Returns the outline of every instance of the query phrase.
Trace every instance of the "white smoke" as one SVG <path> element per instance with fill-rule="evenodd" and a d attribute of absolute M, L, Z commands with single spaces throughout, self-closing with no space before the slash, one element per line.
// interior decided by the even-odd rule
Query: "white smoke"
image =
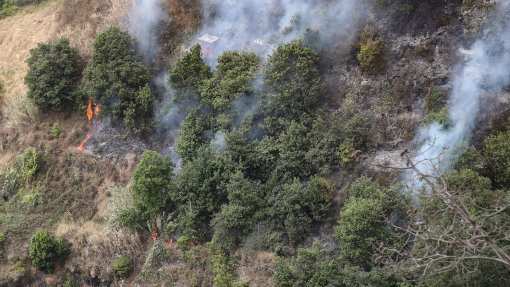
<path fill-rule="evenodd" d="M 486 33 L 482 39 L 477 41 L 466 54 L 470 57 L 460 70 L 461 72 L 454 77 L 452 93 L 449 105 L 449 116 L 453 124 L 448 130 L 444 130 L 439 124 L 435 123 L 421 130 L 415 139 L 419 141 L 425 141 L 418 152 L 419 156 L 412 160 L 423 174 L 433 174 L 439 172 L 443 172 L 449 159 L 445 148 L 451 150 L 460 143 L 468 140 L 475 126 L 475 121 L 481 109 L 480 96 L 485 90 L 500 89 L 510 83 L 510 42 L 509 15 L 504 15 L 497 27 L 492 27 Z M 509 0 L 499 2 L 497 14 L 501 16 L 508 6 Z"/>

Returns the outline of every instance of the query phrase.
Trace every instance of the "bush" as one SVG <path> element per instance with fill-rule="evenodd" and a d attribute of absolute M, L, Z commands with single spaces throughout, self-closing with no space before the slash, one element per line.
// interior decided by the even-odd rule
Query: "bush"
<path fill-rule="evenodd" d="M 5 240 L 5 238 L 4 234 L 0 233 L 0 258 L 3 254 L 3 248 Z"/>
<path fill-rule="evenodd" d="M 37 157 L 35 148 L 31 147 L 28 147 L 21 156 L 21 177 L 27 180 L 28 180 L 32 179 L 36 172 L 38 168 L 37 161 Z"/>
<path fill-rule="evenodd" d="M 37 47 L 30 50 L 31 57 L 26 60 L 29 68 L 25 77 L 25 83 L 29 89 L 27 96 L 37 105 L 44 110 L 48 108 L 58 111 L 62 110 L 72 105 L 75 100 L 75 91 L 76 87 L 75 83 L 80 74 L 78 63 L 80 58 L 78 49 L 69 46 L 69 40 L 65 38 L 61 38 L 49 44 L 39 43 Z"/>
<path fill-rule="evenodd" d="M 55 249 L 58 260 L 59 258 L 60 264 L 62 267 L 70 254 L 70 249 L 65 239 L 61 236 L 56 240 L 54 241 L 55 245 Z"/>
<path fill-rule="evenodd" d="M 496 182 L 505 186 L 510 186 L 510 129 L 508 131 L 487 137 L 484 144 L 484 155 L 487 160 L 488 164 L 487 165 L 491 171 L 491 176 L 493 176 Z"/>
<path fill-rule="evenodd" d="M 50 132 L 54 139 L 59 138 L 59 137 L 61 133 L 61 131 L 58 125 L 56 123 L 51 127 Z"/>
<path fill-rule="evenodd" d="M 310 178 L 310 180 L 308 183 L 307 196 L 308 194 L 308 204 L 314 219 L 317 220 L 324 220 L 327 213 L 332 202 L 332 195 L 333 189 L 330 182 L 328 180 L 315 175 Z"/>
<path fill-rule="evenodd" d="M 364 30 L 361 36 L 360 45 L 360 50 L 357 56 L 360 63 L 359 68 L 362 72 L 367 74 L 372 75 L 378 74 L 385 70 L 386 66 L 386 60 L 384 55 L 385 51 L 385 45 L 382 37 L 379 36 L 375 29 L 371 26 L 367 25 Z"/>
<path fill-rule="evenodd" d="M 177 241 L 177 245 L 181 251 L 184 251 L 189 249 L 188 242 L 189 244 L 190 240 L 187 236 L 181 236 Z"/>
<path fill-rule="evenodd" d="M 123 278 L 127 277 L 134 267 L 134 261 L 128 256 L 124 256 L 114 261 L 113 266 L 113 268 L 118 276 L 122 278 Z"/>
<path fill-rule="evenodd" d="M 47 231 L 38 230 L 35 235 L 31 238 L 30 251 L 29 257 L 32 261 L 32 265 L 37 269 L 48 273 L 52 273 L 54 269 L 53 262 L 53 258 L 56 254 L 55 247 L 55 243 Z"/>

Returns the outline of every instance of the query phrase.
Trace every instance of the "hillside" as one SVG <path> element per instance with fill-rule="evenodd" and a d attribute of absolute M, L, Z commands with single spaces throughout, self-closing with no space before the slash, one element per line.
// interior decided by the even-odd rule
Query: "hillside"
<path fill-rule="evenodd" d="M 509 1 L 473 0 L 363 0 L 194 1 L 180 0 L 53 0 L 42 1 L 0 0 L 0 104 L 0 286 L 507 286 L 510 282 L 510 155 L 508 123 L 510 115 Z"/>

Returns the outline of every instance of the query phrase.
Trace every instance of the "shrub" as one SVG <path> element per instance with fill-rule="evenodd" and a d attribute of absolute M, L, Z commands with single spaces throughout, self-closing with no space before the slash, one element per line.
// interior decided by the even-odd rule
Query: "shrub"
<path fill-rule="evenodd" d="M 53 124 L 50 130 L 51 135 L 56 139 L 57 137 L 58 139 L 61 133 L 61 131 L 58 125 L 56 123 L 54 124 Z"/>
<path fill-rule="evenodd" d="M 488 164 L 487 165 L 491 171 L 491 175 L 494 177 L 495 181 L 506 186 L 510 186 L 510 129 L 508 131 L 487 137 L 484 144 L 484 155 L 487 160 Z"/>
<path fill-rule="evenodd" d="M 177 241 L 177 245 L 181 251 L 184 251 L 189 249 L 188 244 L 190 241 L 190 239 L 186 236 L 181 236 Z"/>
<path fill-rule="evenodd" d="M 25 77 L 25 83 L 29 89 L 27 96 L 37 105 L 41 108 L 45 109 L 49 108 L 58 111 L 70 106 L 74 103 L 76 86 L 75 83 L 80 73 L 78 65 L 80 58 L 78 49 L 69 46 L 69 40 L 65 38 L 61 38 L 49 44 L 39 43 L 37 47 L 30 50 L 31 57 L 26 60 L 29 68 Z"/>
<path fill-rule="evenodd" d="M 60 262 L 60 264 L 62 267 L 70 254 L 70 249 L 65 239 L 61 236 L 56 240 L 54 241 L 56 254 Z"/>
<path fill-rule="evenodd" d="M 3 248 L 5 240 L 5 237 L 3 233 L 0 233 L 0 258 L 3 254 Z"/>
<path fill-rule="evenodd" d="M 359 69 L 364 73 L 369 75 L 373 75 L 381 73 L 386 67 L 386 60 L 384 55 L 385 51 L 385 46 L 383 38 L 379 36 L 375 29 L 371 26 L 367 25 L 364 30 L 361 36 L 360 43 L 360 50 L 357 56 L 359 62 Z"/>
<path fill-rule="evenodd" d="M 56 255 L 55 248 L 55 243 L 47 231 L 38 230 L 35 235 L 31 238 L 30 251 L 29 257 L 32 261 L 32 265 L 37 269 L 48 273 L 52 273 L 54 269 L 52 258 Z"/>
<path fill-rule="evenodd" d="M 307 196 L 308 194 L 308 204 L 314 219 L 317 220 L 324 220 L 332 201 L 332 194 L 333 190 L 331 184 L 328 180 L 315 175 L 311 177 L 308 183 Z"/>
<path fill-rule="evenodd" d="M 38 168 L 37 161 L 37 157 L 35 148 L 31 147 L 28 147 L 21 156 L 21 177 L 27 180 L 28 180 L 32 179 L 36 172 Z"/>
<path fill-rule="evenodd" d="M 113 266 L 113 268 L 118 276 L 122 278 L 123 278 L 127 277 L 134 267 L 134 261 L 128 256 L 124 256 L 114 261 Z"/>

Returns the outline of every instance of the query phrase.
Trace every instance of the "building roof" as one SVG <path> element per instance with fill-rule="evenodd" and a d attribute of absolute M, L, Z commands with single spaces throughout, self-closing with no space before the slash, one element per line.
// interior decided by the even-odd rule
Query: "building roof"
<path fill-rule="evenodd" d="M 218 39 L 219 41 L 219 37 L 214 36 L 206 34 L 198 38 L 199 41 L 201 41 L 209 43 L 213 43 L 217 41 Z"/>

